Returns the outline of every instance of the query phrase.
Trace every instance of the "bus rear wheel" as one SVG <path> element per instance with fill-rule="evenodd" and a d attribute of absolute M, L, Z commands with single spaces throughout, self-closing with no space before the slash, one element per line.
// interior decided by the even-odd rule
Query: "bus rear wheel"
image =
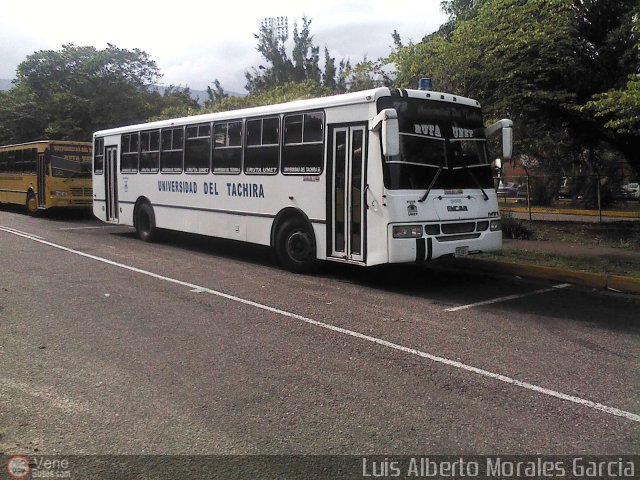
<path fill-rule="evenodd" d="M 37 198 L 33 191 L 29 191 L 27 195 L 27 197 L 25 205 L 27 212 L 29 215 L 34 216 L 38 214 L 39 213 L 38 204 Z"/>
<path fill-rule="evenodd" d="M 135 227 L 137 235 L 140 239 L 146 242 L 150 242 L 154 241 L 157 235 L 157 230 L 155 222 L 155 215 L 151 205 L 147 203 L 143 203 L 136 209 Z"/>
<path fill-rule="evenodd" d="M 299 219 L 292 219 L 285 222 L 279 230 L 276 236 L 275 243 L 275 251 L 278 262 L 282 267 L 295 273 L 311 273 L 317 268 L 316 245 L 313 231 L 306 221 Z"/>

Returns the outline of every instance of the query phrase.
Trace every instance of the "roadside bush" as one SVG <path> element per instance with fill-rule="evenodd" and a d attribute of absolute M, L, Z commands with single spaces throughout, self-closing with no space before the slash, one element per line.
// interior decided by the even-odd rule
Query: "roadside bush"
<path fill-rule="evenodd" d="M 558 176 L 546 176 L 544 177 L 532 177 L 530 187 L 530 196 L 532 205 L 539 206 L 550 206 L 554 203 L 561 185 L 562 179 Z"/>
<path fill-rule="evenodd" d="M 616 193 L 619 189 L 620 181 L 612 177 L 599 177 L 594 175 L 574 177 L 571 186 L 571 192 L 574 203 L 589 209 L 598 209 L 598 187 L 600 190 L 600 204 L 602 208 L 606 208 L 614 202 Z M 600 183 L 598 186 L 598 179 L 600 179 Z"/>
<path fill-rule="evenodd" d="M 514 218 L 510 215 L 502 213 L 502 230 L 503 238 L 521 240 L 528 240 L 532 239 L 534 235 L 532 231 L 525 225 L 523 221 Z"/>

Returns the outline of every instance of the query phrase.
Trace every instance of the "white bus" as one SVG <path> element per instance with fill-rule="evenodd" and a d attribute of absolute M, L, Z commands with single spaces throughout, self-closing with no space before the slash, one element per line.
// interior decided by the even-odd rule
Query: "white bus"
<path fill-rule="evenodd" d="M 450 255 L 459 256 L 502 248 L 500 217 L 486 139 L 502 129 L 503 159 L 511 155 L 511 120 L 502 120 L 485 129 L 479 103 L 475 100 L 432 91 L 380 88 L 366 91 L 240 110 L 167 120 L 100 131 L 94 134 L 94 214 L 104 222 L 134 226 L 140 239 L 151 242 L 159 228 L 238 240 L 272 247 L 281 266 L 295 272 L 311 271 L 319 259 L 368 266 L 386 263 L 423 262 Z"/>

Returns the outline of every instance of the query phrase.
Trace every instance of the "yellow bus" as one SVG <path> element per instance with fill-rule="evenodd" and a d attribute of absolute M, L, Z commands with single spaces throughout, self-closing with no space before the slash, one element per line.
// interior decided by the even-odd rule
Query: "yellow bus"
<path fill-rule="evenodd" d="M 33 215 L 42 210 L 53 207 L 65 207 L 86 208 L 92 206 L 92 181 L 91 177 L 92 151 L 92 144 L 84 142 L 44 140 L 20 144 L 0 146 L 0 203 L 7 203 L 24 205 L 29 214 Z"/>

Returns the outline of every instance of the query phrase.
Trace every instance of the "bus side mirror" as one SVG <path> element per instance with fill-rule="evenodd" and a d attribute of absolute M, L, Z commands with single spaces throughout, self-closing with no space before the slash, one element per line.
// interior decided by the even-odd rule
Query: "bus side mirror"
<path fill-rule="evenodd" d="M 381 135 L 383 155 L 388 157 L 398 155 L 400 150 L 399 141 L 399 127 L 396 109 L 384 109 L 369 122 L 369 129 L 373 131 L 381 130 Z"/>
<path fill-rule="evenodd" d="M 397 118 L 390 118 L 382 122 L 382 135 L 383 155 L 387 157 L 399 155 L 400 151 L 399 140 L 399 127 Z"/>
<path fill-rule="evenodd" d="M 512 133 L 513 122 L 508 119 L 503 119 L 495 123 L 485 129 L 485 137 L 489 138 L 495 134 L 500 130 L 502 130 L 502 142 L 503 154 L 502 156 L 503 160 L 508 160 L 512 158 L 513 138 L 513 131 Z"/>
<path fill-rule="evenodd" d="M 513 138 L 512 127 L 502 128 L 502 145 L 503 151 L 502 158 L 506 160 L 510 160 L 512 156 L 513 142 Z"/>

